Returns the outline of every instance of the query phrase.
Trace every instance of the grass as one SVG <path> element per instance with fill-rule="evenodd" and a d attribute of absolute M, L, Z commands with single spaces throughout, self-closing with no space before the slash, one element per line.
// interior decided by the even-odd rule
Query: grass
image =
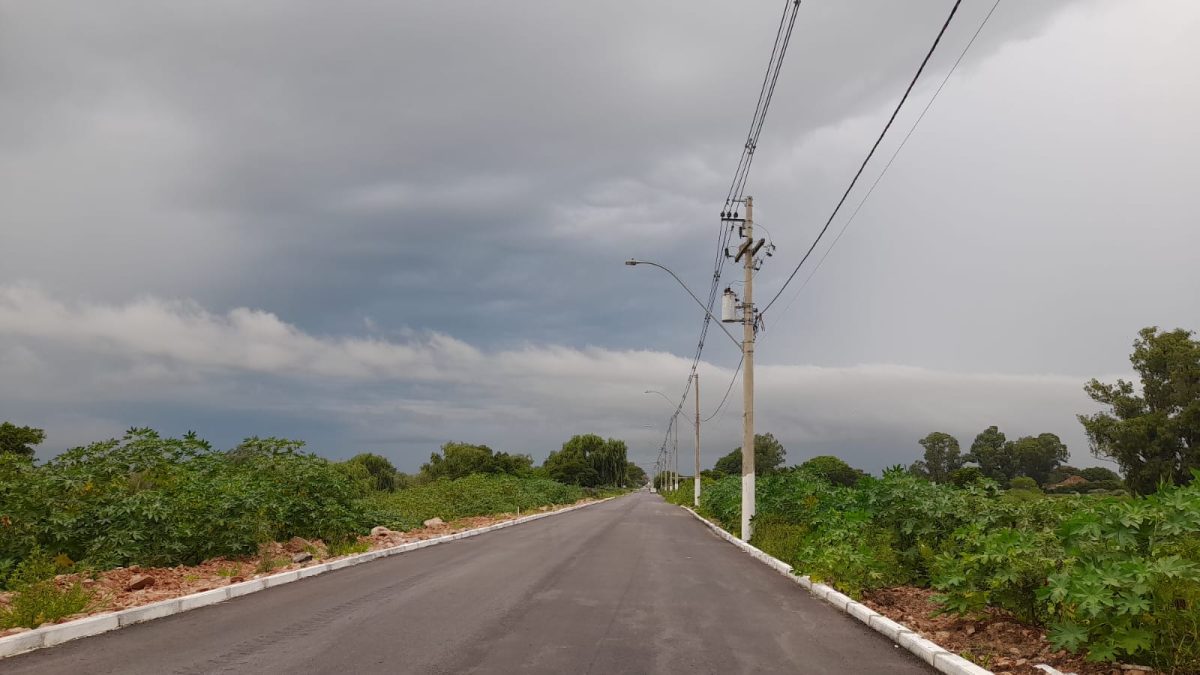
<path fill-rule="evenodd" d="M 229 578 L 240 576 L 242 574 L 240 565 L 233 565 L 231 566 L 222 568 L 217 571 L 218 576 Z"/>
<path fill-rule="evenodd" d="M 39 549 L 34 549 L 30 556 L 17 565 L 8 580 L 8 585 L 13 591 L 9 606 L 0 610 L 0 630 L 16 627 L 34 628 L 44 623 L 52 623 L 71 615 L 82 612 L 91 606 L 93 593 L 77 582 L 67 586 L 61 586 L 55 582 L 54 576 L 64 570 Z"/>
<path fill-rule="evenodd" d="M 332 543 L 328 545 L 328 551 L 329 557 L 335 557 L 366 552 L 370 550 L 370 543 L 366 541 L 347 541 L 343 542 Z"/>
<path fill-rule="evenodd" d="M 280 560 L 270 555 L 264 555 L 255 568 L 255 573 L 260 574 L 267 574 L 273 571 L 279 565 Z"/>

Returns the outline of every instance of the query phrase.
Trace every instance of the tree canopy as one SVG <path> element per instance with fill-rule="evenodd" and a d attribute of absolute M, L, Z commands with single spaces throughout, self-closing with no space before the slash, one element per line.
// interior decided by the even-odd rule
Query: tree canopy
<path fill-rule="evenodd" d="M 360 470 L 369 486 L 374 490 L 391 492 L 397 488 L 399 480 L 398 472 L 388 459 L 382 456 L 371 453 L 363 453 L 353 457 L 345 462 L 347 468 Z"/>
<path fill-rule="evenodd" d="M 1012 455 L 1005 451 L 1006 437 L 996 426 L 991 426 L 976 436 L 973 442 L 967 460 L 976 462 L 985 476 L 1003 484 L 1007 484 L 1009 480 L 1017 475 Z"/>
<path fill-rule="evenodd" d="M 785 461 L 786 451 L 780 442 L 770 433 L 755 435 L 755 474 L 760 475 L 773 472 L 779 469 Z M 713 470 L 726 475 L 733 475 L 740 474 L 742 469 L 741 446 L 717 460 Z"/>
<path fill-rule="evenodd" d="M 454 479 L 477 473 L 494 474 L 529 475 L 532 471 L 532 458 L 528 455 L 494 452 L 489 446 L 454 442 L 446 442 L 441 449 L 441 453 L 432 453 L 429 462 L 421 466 L 420 472 L 422 477 L 429 479 L 445 478 Z"/>
<path fill-rule="evenodd" d="M 0 454 L 12 454 L 29 458 L 33 458 L 35 454 L 34 446 L 38 445 L 44 441 L 46 436 L 44 430 L 27 426 L 19 427 L 9 422 L 4 422 L 0 427 Z"/>
<path fill-rule="evenodd" d="M 1155 491 L 1160 482 L 1186 484 L 1192 480 L 1191 470 L 1200 469 L 1200 342 L 1192 338 L 1193 332 L 1180 329 L 1160 332 L 1156 326 L 1139 331 L 1130 360 L 1140 379 L 1140 391 L 1130 382 L 1118 379 L 1116 384 L 1104 384 L 1093 378 L 1085 387 L 1086 393 L 1096 402 L 1107 406 L 1109 410 L 1077 417 L 1084 426 L 1093 454 L 1115 460 L 1123 471 L 1129 488 L 1143 494 Z"/>
<path fill-rule="evenodd" d="M 824 455 L 811 458 L 798 466 L 798 468 L 826 480 L 832 484 L 850 487 L 855 485 L 859 479 L 866 475 L 863 471 L 852 467 L 842 459 L 831 455 Z"/>
<path fill-rule="evenodd" d="M 1017 475 L 1032 478 L 1040 485 L 1046 483 L 1052 471 L 1069 458 L 1069 452 L 1066 445 L 1062 443 L 1057 435 L 1050 433 L 1042 433 L 1036 437 L 1028 436 L 1006 444 L 1006 450 L 1010 449 Z"/>
<path fill-rule="evenodd" d="M 595 434 L 584 434 L 574 436 L 564 443 L 561 449 L 550 453 L 542 466 L 551 478 L 560 482 L 588 487 L 601 486 L 623 486 L 629 483 L 629 465 L 625 441 L 614 439 L 605 439 Z"/>
<path fill-rule="evenodd" d="M 949 434 L 942 432 L 933 432 L 918 441 L 924 449 L 923 459 L 914 463 L 910 469 L 914 474 L 919 475 L 937 483 L 944 483 L 948 481 L 951 474 L 963 466 L 965 459 L 961 453 L 958 440 Z"/>
<path fill-rule="evenodd" d="M 648 482 L 648 477 L 644 469 L 632 462 L 628 462 L 626 472 L 626 486 L 631 487 L 636 487 L 644 485 Z"/>

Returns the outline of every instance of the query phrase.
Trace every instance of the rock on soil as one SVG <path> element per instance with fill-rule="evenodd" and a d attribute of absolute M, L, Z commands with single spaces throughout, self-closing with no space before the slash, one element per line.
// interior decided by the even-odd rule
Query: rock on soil
<path fill-rule="evenodd" d="M 389 536 L 395 533 L 387 527 L 381 526 L 376 526 L 370 530 L 370 536 L 375 537 Z"/>
<path fill-rule="evenodd" d="M 139 574 L 132 577 L 126 585 L 125 588 L 126 591 L 133 591 L 140 590 L 152 587 L 155 583 L 155 578 L 152 576 L 143 574 Z"/>
<path fill-rule="evenodd" d="M 310 542 L 300 537 L 292 537 L 287 543 L 285 547 L 289 552 L 298 553 L 304 551 L 313 545 Z"/>
<path fill-rule="evenodd" d="M 435 517 L 427 520 L 423 523 L 424 527 L 439 527 L 444 525 L 446 523 L 439 517 Z"/>
<path fill-rule="evenodd" d="M 297 553 L 291 557 L 292 562 L 297 564 L 310 561 L 313 559 L 313 555 L 306 551 L 305 552 Z"/>

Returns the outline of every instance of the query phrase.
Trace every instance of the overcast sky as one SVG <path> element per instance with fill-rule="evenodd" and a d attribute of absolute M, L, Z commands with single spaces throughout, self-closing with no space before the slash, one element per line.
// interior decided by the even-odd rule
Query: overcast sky
<path fill-rule="evenodd" d="M 251 434 L 300 438 L 329 458 L 373 450 L 411 471 L 445 440 L 463 440 L 542 458 L 573 433 L 594 432 L 628 440 L 633 460 L 651 465 L 672 407 L 646 389 L 680 395 L 700 327 L 700 311 L 662 271 L 621 265 L 631 255 L 667 264 L 700 293 L 710 278 L 720 209 L 744 139 L 782 6 L 781 0 L 610 2 L 132 2 L 76 3 L 0 0 L 0 416 L 48 430 L 43 456 L 144 425 L 174 436 L 192 428 L 224 448 Z M 1130 343 L 1142 326 L 1200 328 L 1200 234 L 1194 204 L 1200 172 L 1199 4 L 1188 0 L 1004 0 L 915 133 L 811 281 L 807 265 L 770 313 L 758 349 L 757 427 L 781 438 L 792 461 L 832 452 L 869 471 L 918 458 L 917 439 L 934 429 L 954 433 L 965 445 L 992 423 L 1011 436 L 1057 432 L 1078 464 L 1093 464 L 1075 414 L 1095 409 L 1081 390 L 1087 378 L 1128 376 Z M 756 200 L 756 220 L 779 248 L 756 278 L 757 297 L 773 296 L 824 222 L 953 4 L 951 0 L 808 0 L 802 6 L 747 190 Z M 991 7 L 990 0 L 965 0 L 937 54 L 848 205 L 854 208 Z M 714 330 L 701 366 L 702 414 L 715 412 L 737 365 L 738 350 Z M 703 432 L 706 464 L 740 444 L 740 385 Z"/>

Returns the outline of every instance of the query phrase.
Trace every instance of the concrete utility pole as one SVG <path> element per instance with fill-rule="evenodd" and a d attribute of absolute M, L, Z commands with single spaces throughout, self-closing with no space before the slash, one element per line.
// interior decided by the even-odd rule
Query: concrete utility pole
<path fill-rule="evenodd" d="M 674 272 L 660 264 L 631 258 L 624 263 L 630 266 L 648 264 L 659 268 L 671 275 L 702 309 L 709 318 L 715 320 L 731 341 L 740 346 L 743 354 L 743 395 L 744 405 L 742 459 L 742 507 L 741 538 L 747 542 L 752 536 L 751 520 L 755 513 L 754 404 L 753 361 L 757 316 L 753 303 L 753 276 L 758 265 L 756 256 L 766 243 L 764 239 L 755 242 L 753 238 L 753 198 L 748 196 L 739 201 L 746 206 L 746 218 L 738 218 L 738 212 L 726 210 L 721 213 L 722 222 L 741 223 L 740 234 L 742 241 L 735 256 L 727 248 L 725 255 L 734 257 L 734 262 L 743 262 L 744 270 L 745 298 L 740 305 L 736 305 L 736 297 L 731 289 L 726 288 L 722 311 L 722 319 L 717 319 L 703 302 L 683 282 Z M 739 307 L 742 311 L 743 339 L 739 342 L 722 323 L 737 323 L 736 311 Z M 775 245 L 767 246 L 766 256 L 770 256 Z"/>
<path fill-rule="evenodd" d="M 694 505 L 698 508 L 700 504 L 701 484 L 700 433 L 700 425 L 701 421 L 700 412 L 700 405 L 698 373 L 694 374 L 694 392 L 696 413 L 695 424 L 695 463 L 694 486 Z"/>
<path fill-rule="evenodd" d="M 742 484 L 741 537 L 742 541 L 749 541 L 752 534 L 752 520 L 756 510 L 755 475 L 754 402 L 754 354 L 756 319 L 753 298 L 754 254 L 749 250 L 753 245 L 753 199 L 749 195 L 745 199 L 746 215 L 743 233 L 745 238 L 742 247 L 744 258 L 744 297 L 742 305 L 743 315 L 743 382 L 744 414 L 742 456 Z"/>
<path fill-rule="evenodd" d="M 679 490 L 678 453 L 678 419 L 677 417 L 674 425 L 673 442 L 673 490 Z"/>

